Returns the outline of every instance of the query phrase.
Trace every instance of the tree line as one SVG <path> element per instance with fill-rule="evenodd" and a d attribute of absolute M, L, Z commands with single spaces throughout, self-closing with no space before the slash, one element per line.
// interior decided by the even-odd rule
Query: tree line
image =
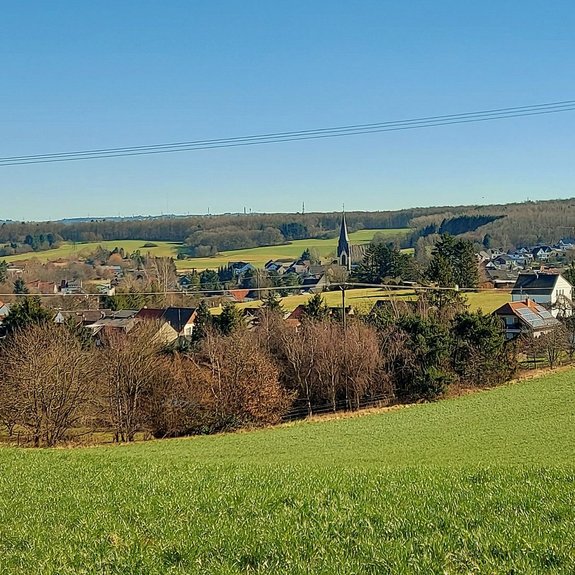
<path fill-rule="evenodd" d="M 62 241 L 79 242 L 91 242 L 134 239 L 146 241 L 168 241 L 182 243 L 182 256 L 210 256 L 220 251 L 278 244 L 283 242 L 314 237 L 334 237 L 339 226 L 341 213 L 327 213 L 263 214 L 231 214 L 208 216 L 165 217 L 122 220 L 97 220 L 86 222 L 3 222 L 0 226 L 0 249 L 6 255 L 26 251 L 50 249 Z M 489 236 L 494 247 L 510 248 L 541 243 L 553 243 L 566 236 L 575 235 L 575 203 L 571 200 L 550 200 L 550 201 L 484 206 L 449 206 L 407 209 L 395 211 L 351 212 L 345 214 L 350 231 L 361 229 L 387 229 L 410 228 L 414 232 L 405 240 L 404 247 L 416 247 L 419 240 L 444 234 L 463 235 L 481 247 L 485 234 Z"/>

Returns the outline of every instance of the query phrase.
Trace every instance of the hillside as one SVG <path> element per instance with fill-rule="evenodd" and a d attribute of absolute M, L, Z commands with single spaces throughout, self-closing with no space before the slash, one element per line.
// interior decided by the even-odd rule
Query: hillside
<path fill-rule="evenodd" d="M 0 227 L 0 256 L 18 255 L 32 249 L 38 253 L 63 242 L 117 242 L 124 240 L 181 243 L 180 251 L 192 257 L 206 257 L 233 250 L 282 245 L 293 240 L 327 239 L 335 237 L 342 215 L 337 212 L 321 213 L 227 214 L 220 215 L 153 218 L 138 220 L 101 220 L 69 223 L 55 222 L 5 222 Z M 488 233 L 494 246 L 508 248 L 515 246 L 557 242 L 561 238 L 575 234 L 575 198 L 562 200 L 530 201 L 512 204 L 441 206 L 407 209 L 395 211 L 347 212 L 346 217 L 350 231 L 369 229 L 415 229 L 414 235 L 404 247 L 413 247 L 421 234 L 448 232 L 454 234 L 464 234 L 480 243 Z"/>
<path fill-rule="evenodd" d="M 145 574 L 182 573 L 572 573 L 575 569 L 575 536 L 571 528 L 575 519 L 575 383 L 572 370 L 467 396 L 370 415 L 317 422 L 302 422 L 262 431 L 79 450 L 0 450 L 0 460 L 5 473 L 0 475 L 0 553 L 4 573 L 40 573 L 45 574 L 100 573 Z"/>

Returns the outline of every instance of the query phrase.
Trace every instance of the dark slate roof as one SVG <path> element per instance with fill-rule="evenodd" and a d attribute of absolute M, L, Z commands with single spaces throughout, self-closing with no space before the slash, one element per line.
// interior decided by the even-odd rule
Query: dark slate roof
<path fill-rule="evenodd" d="M 349 246 L 349 240 L 346 222 L 345 213 L 342 216 L 338 241 L 337 252 L 338 258 L 342 252 L 348 252 Z"/>
<path fill-rule="evenodd" d="M 532 273 L 528 274 L 519 274 L 512 291 L 514 295 L 525 293 L 533 293 L 533 295 L 547 295 L 551 293 L 560 274 Z"/>
<path fill-rule="evenodd" d="M 121 309 L 122 310 L 111 311 L 110 314 L 106 313 L 106 317 L 110 317 L 116 319 L 126 319 L 135 317 L 139 310 Z"/>
<path fill-rule="evenodd" d="M 172 326 L 178 333 L 183 331 L 185 325 L 189 322 L 196 310 L 195 308 L 172 307 L 168 307 L 163 314 L 162 318 Z"/>

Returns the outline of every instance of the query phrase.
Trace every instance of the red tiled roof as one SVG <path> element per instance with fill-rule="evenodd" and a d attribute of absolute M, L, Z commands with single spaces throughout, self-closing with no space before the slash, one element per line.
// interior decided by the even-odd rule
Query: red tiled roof
<path fill-rule="evenodd" d="M 229 290 L 230 295 L 236 300 L 236 301 L 241 302 L 247 297 L 250 291 L 249 289 L 235 289 L 233 290 Z"/>

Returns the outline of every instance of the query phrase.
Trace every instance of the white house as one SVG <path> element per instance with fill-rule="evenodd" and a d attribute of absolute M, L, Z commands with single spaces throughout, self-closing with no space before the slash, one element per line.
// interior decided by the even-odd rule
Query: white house
<path fill-rule="evenodd" d="M 550 311 L 554 317 L 561 316 L 571 316 L 573 312 L 573 287 L 562 275 L 558 274 L 538 272 L 526 273 L 519 274 L 512 291 L 512 302 L 523 301 L 528 299 L 542 305 Z"/>

